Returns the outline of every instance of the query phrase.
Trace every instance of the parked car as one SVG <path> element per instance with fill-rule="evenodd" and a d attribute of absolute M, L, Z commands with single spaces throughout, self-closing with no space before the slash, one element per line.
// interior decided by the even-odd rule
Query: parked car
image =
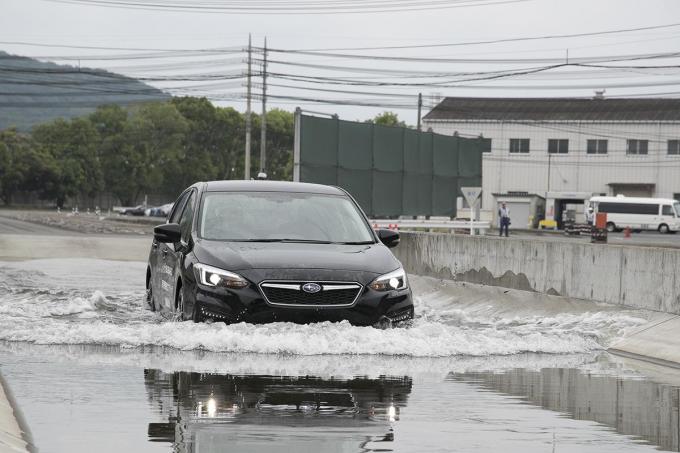
<path fill-rule="evenodd" d="M 175 204 L 167 223 L 156 227 L 146 272 L 147 302 L 149 308 L 175 314 L 177 319 L 259 322 L 287 321 L 304 323 L 317 320 L 348 321 L 359 326 L 407 321 L 414 317 L 412 297 L 405 271 L 389 249 L 399 244 L 399 233 L 389 230 L 373 231 L 367 218 L 353 198 L 341 188 L 312 184 L 256 181 L 219 181 L 195 184 L 184 191 Z"/>
<path fill-rule="evenodd" d="M 154 217 L 167 217 L 172 209 L 173 205 L 173 203 L 168 203 L 170 204 L 165 204 L 161 206 L 150 208 L 146 214 L 146 215 Z"/>
<path fill-rule="evenodd" d="M 123 215 L 140 216 L 144 216 L 146 208 L 142 205 L 137 205 L 139 206 L 124 209 L 122 212 Z"/>

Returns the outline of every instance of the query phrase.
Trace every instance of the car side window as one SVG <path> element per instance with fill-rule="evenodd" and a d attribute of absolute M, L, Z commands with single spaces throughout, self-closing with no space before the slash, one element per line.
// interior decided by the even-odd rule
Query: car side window
<path fill-rule="evenodd" d="M 195 202 L 196 196 L 196 192 L 192 191 L 179 221 L 182 241 L 184 242 L 188 242 L 188 239 L 191 232 L 191 228 L 194 211 Z"/>
<path fill-rule="evenodd" d="M 674 211 L 672 206 L 670 205 L 663 205 L 662 211 L 662 215 L 665 216 L 672 216 L 674 215 Z"/>
<path fill-rule="evenodd" d="M 178 199 L 175 203 L 172 211 L 169 217 L 168 223 L 178 223 L 186 200 L 190 193 L 191 192 L 184 192 Z"/>

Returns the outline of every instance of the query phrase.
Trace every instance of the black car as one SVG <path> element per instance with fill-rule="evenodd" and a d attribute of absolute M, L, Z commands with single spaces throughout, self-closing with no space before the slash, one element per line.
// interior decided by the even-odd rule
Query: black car
<path fill-rule="evenodd" d="M 138 206 L 130 208 L 125 208 L 127 209 L 123 210 L 122 215 L 131 216 L 144 216 L 146 208 L 142 205 L 138 205 Z"/>
<path fill-rule="evenodd" d="M 401 265 L 388 248 L 398 245 L 399 234 L 389 230 L 373 231 L 365 215 L 353 198 L 343 189 L 315 184 L 263 181 L 217 181 L 197 183 L 185 190 L 177 200 L 167 222 L 155 228 L 146 277 L 147 303 L 150 309 L 171 313 L 178 319 L 191 319 L 197 322 L 208 319 L 230 323 L 243 321 L 255 323 L 281 321 L 304 323 L 323 320 L 336 321 L 347 320 L 354 325 L 368 325 L 407 321 L 414 317 L 412 297 L 406 275 Z"/>

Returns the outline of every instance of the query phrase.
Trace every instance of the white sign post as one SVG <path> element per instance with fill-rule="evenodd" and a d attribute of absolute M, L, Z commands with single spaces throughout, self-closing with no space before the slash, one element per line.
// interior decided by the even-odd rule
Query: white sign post
<path fill-rule="evenodd" d="M 461 191 L 467 202 L 470 207 L 470 235 L 474 235 L 474 210 L 476 206 L 482 191 L 482 187 L 461 187 Z"/>

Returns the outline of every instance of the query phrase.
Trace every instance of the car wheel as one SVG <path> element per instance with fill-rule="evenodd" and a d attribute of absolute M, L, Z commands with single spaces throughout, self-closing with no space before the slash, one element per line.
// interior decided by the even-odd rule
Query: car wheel
<path fill-rule="evenodd" d="M 616 226 L 613 222 L 609 222 L 606 224 L 606 228 L 608 232 L 615 232 L 616 230 Z"/>
<path fill-rule="evenodd" d="M 153 295 L 153 290 L 151 286 L 149 286 L 146 290 L 146 296 L 145 300 L 147 309 L 151 311 L 156 311 L 155 302 L 154 304 Z"/>
<path fill-rule="evenodd" d="M 184 310 L 185 306 L 184 301 L 184 292 L 182 287 L 180 283 L 177 291 L 175 308 L 175 312 L 173 316 L 173 320 L 178 322 L 184 320 Z"/>
<path fill-rule="evenodd" d="M 192 310 L 192 314 L 191 318 L 194 323 L 198 323 L 203 322 L 203 318 L 200 312 L 200 308 L 197 302 L 195 302 Z"/>
<path fill-rule="evenodd" d="M 666 234 L 668 234 L 670 231 L 669 226 L 665 224 L 661 224 L 658 229 L 659 233 Z"/>
<path fill-rule="evenodd" d="M 151 273 L 150 269 L 147 269 L 146 288 L 145 298 L 146 308 L 151 311 L 157 311 L 155 304 L 153 294 L 153 290 L 151 282 Z"/>

